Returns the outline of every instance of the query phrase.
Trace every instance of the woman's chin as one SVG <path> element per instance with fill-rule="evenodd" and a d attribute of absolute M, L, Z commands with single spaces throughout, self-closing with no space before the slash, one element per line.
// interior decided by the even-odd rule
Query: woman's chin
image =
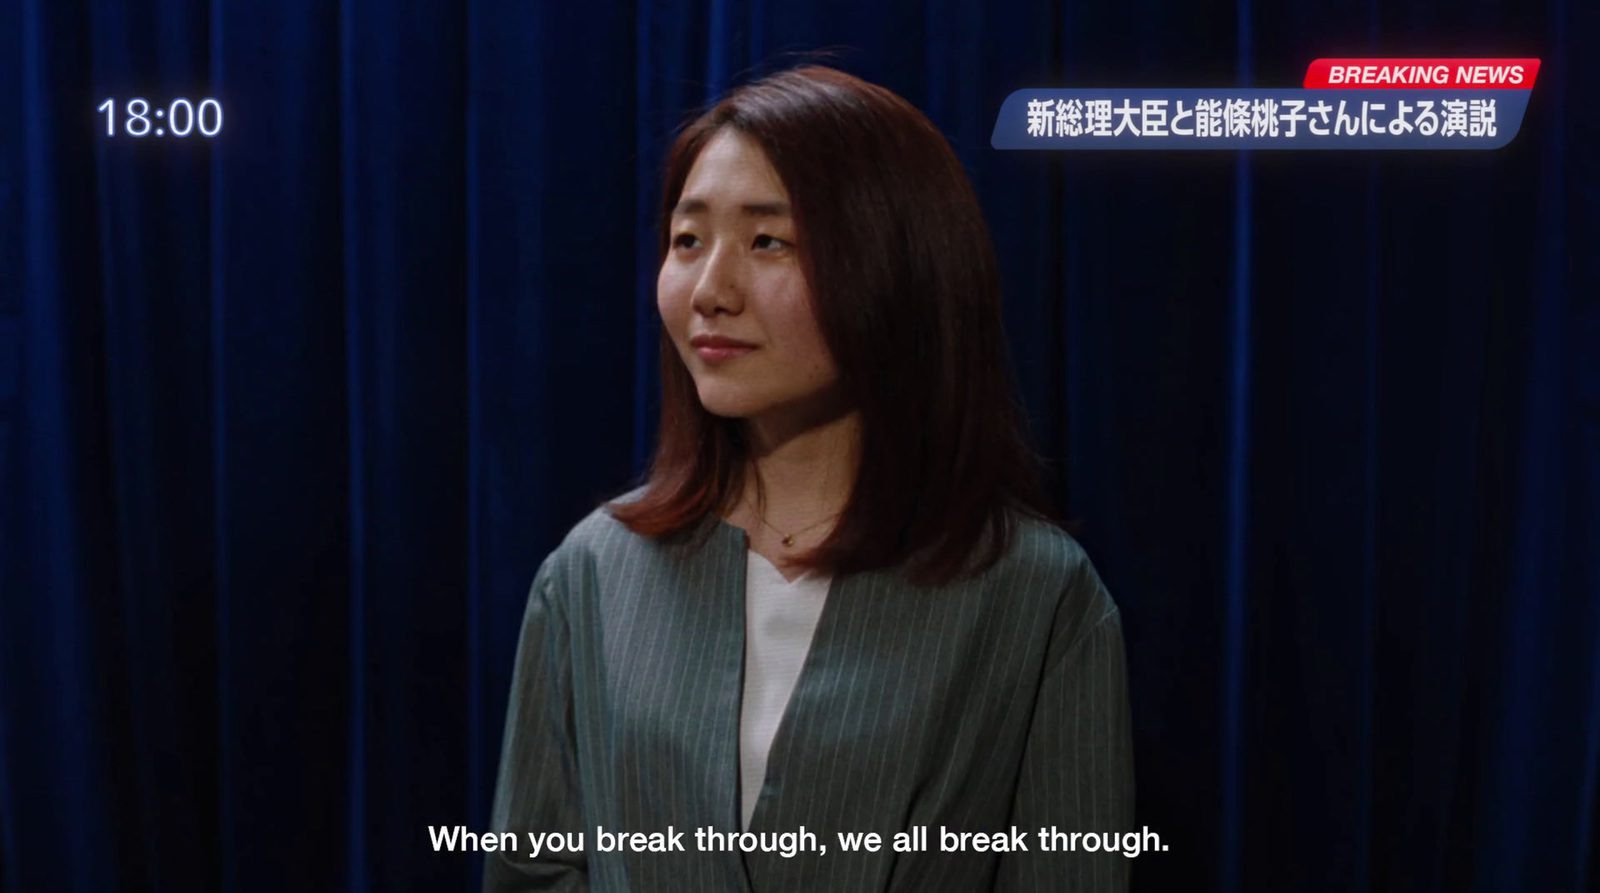
<path fill-rule="evenodd" d="M 742 395 L 726 393 L 720 390 L 701 390 L 700 397 L 702 405 L 710 414 L 725 418 L 748 418 L 759 414 L 765 404 Z"/>

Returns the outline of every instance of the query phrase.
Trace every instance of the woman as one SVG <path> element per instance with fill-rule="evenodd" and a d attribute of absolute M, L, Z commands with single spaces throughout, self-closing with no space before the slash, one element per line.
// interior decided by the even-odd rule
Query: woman
<path fill-rule="evenodd" d="M 646 483 L 581 521 L 537 572 L 522 629 L 494 813 L 494 829 L 518 832 L 520 849 L 490 856 L 485 890 L 730 891 L 1040 891 L 1125 889 L 1129 859 L 1120 853 L 1044 852 L 1038 831 L 1124 832 L 1132 821 L 1131 747 L 1119 614 L 1082 549 L 1052 521 L 1008 386 L 996 264 L 977 200 L 957 158 L 929 120 L 896 95 L 832 69 L 804 66 L 738 89 L 680 133 L 667 161 L 659 281 L 663 390 L 658 446 Z M 529 833 L 584 832 L 583 847 L 533 848 Z M 839 833 L 881 835 L 879 849 L 843 847 Z M 619 850 L 597 831 L 647 834 Z"/>

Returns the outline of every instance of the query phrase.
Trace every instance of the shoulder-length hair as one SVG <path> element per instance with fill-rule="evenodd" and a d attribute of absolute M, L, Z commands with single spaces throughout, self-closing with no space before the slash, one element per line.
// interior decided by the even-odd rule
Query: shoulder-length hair
<path fill-rule="evenodd" d="M 1060 523 L 1038 482 L 1036 456 L 1010 383 L 996 258 L 979 202 L 958 158 L 937 128 L 911 104 L 890 91 L 830 68 L 806 64 L 737 88 L 680 132 L 667 156 L 660 219 L 660 258 L 668 256 L 671 215 L 695 159 L 717 131 L 729 126 L 759 143 L 790 195 L 800 261 L 821 333 L 835 360 L 843 392 L 860 414 L 860 465 L 852 494 L 830 536 L 796 563 L 840 574 L 898 566 L 915 585 L 937 585 L 991 568 L 1010 548 L 1016 521 L 1007 509 Z M 664 327 L 661 336 L 661 408 L 656 447 L 643 494 L 631 501 L 607 503 L 609 513 L 638 535 L 664 538 L 696 527 L 740 499 L 748 453 L 740 419 L 718 417 L 701 406 L 693 380 Z"/>

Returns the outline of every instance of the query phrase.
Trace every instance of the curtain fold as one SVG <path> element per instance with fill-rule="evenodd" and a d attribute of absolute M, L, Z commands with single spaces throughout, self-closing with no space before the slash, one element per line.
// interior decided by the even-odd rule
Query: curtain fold
<path fill-rule="evenodd" d="M 1124 615 L 1136 734 L 1139 820 L 1170 846 L 1133 866 L 1136 891 L 1600 890 L 1592 866 L 1600 740 L 1600 158 L 1586 105 L 1596 78 L 1575 54 L 1600 12 L 1569 0 L 1483 3 L 1457 12 L 1422 3 L 1026 3 L 664 0 L 609 4 L 20 0 L 0 9 L 0 645 L 0 891 L 469 891 L 482 857 L 432 848 L 429 826 L 486 827 L 517 628 L 534 570 L 572 524 L 643 471 L 652 447 L 659 363 L 654 292 L 661 161 L 680 123 L 731 86 L 828 49 L 822 60 L 895 90 L 930 115 L 968 168 L 986 211 L 1002 268 L 1012 372 L 1056 491 Z M 1023 86 L 1292 85 L 1318 55 L 1535 55 L 1545 60 L 1521 133 L 1505 150 L 1455 153 L 995 152 L 988 139 L 1001 99 Z M 102 101 L 167 109 L 175 98 L 221 102 L 220 136 L 106 137 Z"/>

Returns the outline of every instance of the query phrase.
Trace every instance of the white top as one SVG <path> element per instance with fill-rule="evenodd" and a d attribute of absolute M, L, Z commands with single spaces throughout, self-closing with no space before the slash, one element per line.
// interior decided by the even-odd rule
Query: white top
<path fill-rule="evenodd" d="M 801 671 L 829 590 L 831 577 L 808 572 L 789 582 L 768 559 L 753 550 L 747 550 L 745 645 L 745 676 L 740 717 L 740 773 L 743 829 L 748 830 L 765 778 L 769 751 L 778 726 Z"/>

